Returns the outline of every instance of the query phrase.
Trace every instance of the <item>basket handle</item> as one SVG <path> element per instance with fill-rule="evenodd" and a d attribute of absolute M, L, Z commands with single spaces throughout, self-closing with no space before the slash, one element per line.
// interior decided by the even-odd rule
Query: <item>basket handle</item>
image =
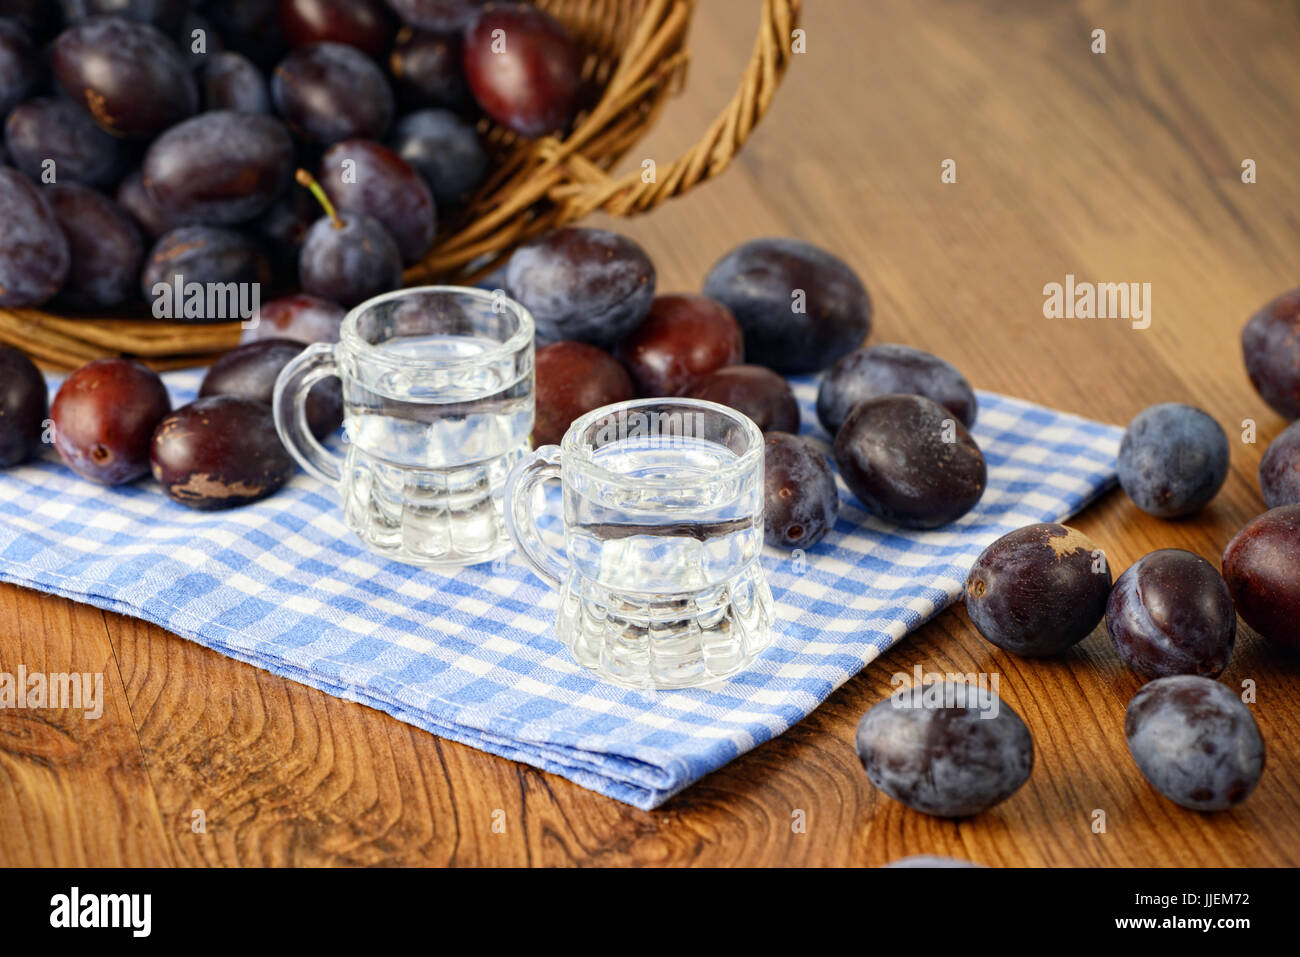
<path fill-rule="evenodd" d="M 566 179 L 548 191 L 549 198 L 563 209 L 558 219 L 570 223 L 598 210 L 623 218 L 648 211 L 669 199 L 683 195 L 698 184 L 718 175 L 728 166 L 766 112 L 792 58 L 793 32 L 798 25 L 803 0 L 763 0 L 760 24 L 751 57 L 736 94 L 695 145 L 669 165 L 657 167 L 655 182 L 644 182 L 640 170 L 633 170 L 616 179 L 575 152 L 565 160 Z"/>
<path fill-rule="evenodd" d="M 792 34 L 798 23 L 803 0 L 763 0 L 757 40 L 736 94 L 695 146 L 671 163 L 657 168 L 656 182 L 644 183 L 638 168 L 616 179 L 583 152 L 596 143 L 601 157 L 622 155 L 625 142 L 656 114 L 666 98 L 658 93 L 683 77 L 688 55 L 681 48 L 696 0 L 646 0 L 635 29 L 598 104 L 565 138 L 543 137 L 528 151 L 517 154 L 497 176 L 519 178 L 509 194 L 468 209 L 473 218 L 461 229 L 437 242 L 424 261 L 406 269 L 407 284 L 427 282 L 434 277 L 456 275 L 468 282 L 489 274 L 508 257 L 509 250 L 548 230 L 572 224 L 598 209 L 623 218 L 645 212 L 723 172 L 766 112 L 794 54 Z M 649 98 L 651 112 L 629 120 L 629 113 Z M 537 209 L 544 198 L 550 208 Z"/>

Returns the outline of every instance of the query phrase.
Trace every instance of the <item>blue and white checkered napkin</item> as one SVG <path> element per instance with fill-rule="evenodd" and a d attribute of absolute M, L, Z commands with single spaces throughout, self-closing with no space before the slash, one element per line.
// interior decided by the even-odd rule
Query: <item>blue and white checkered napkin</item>
<path fill-rule="evenodd" d="M 343 698 L 367 704 L 427 731 L 565 776 L 580 785 L 647 809 L 802 719 L 863 666 L 960 595 L 967 571 L 984 546 L 1012 528 L 1074 515 L 1112 483 L 1120 429 L 984 392 L 974 433 L 990 465 L 989 488 L 977 509 L 946 530 L 923 533 L 897 531 L 870 519 L 845 490 L 839 525 L 801 561 L 770 549 L 763 558 L 777 605 L 778 639 L 753 668 L 717 689 L 645 693 L 603 683 L 575 665 L 552 635 L 557 596 L 514 558 L 445 575 L 384 560 L 369 553 L 344 526 L 334 491 L 301 473 L 283 491 L 253 506 L 211 514 L 176 506 L 148 481 L 109 490 L 78 479 L 48 449 L 44 460 L 0 472 L 0 578 L 148 620 L 212 649 Z M 189 370 L 164 377 L 178 406 L 195 396 L 202 371 Z M 812 413 L 813 382 L 797 382 L 807 433 L 825 438 Z"/>

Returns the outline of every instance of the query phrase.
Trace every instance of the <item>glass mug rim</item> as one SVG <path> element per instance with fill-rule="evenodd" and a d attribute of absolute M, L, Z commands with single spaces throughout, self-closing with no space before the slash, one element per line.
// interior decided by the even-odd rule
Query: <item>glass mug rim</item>
<path fill-rule="evenodd" d="M 341 324 L 339 345 L 344 346 L 354 355 L 390 366 L 428 370 L 453 370 L 459 368 L 471 368 L 515 355 L 530 344 L 534 337 L 534 320 L 529 311 L 520 303 L 506 295 L 501 296 L 505 309 L 516 319 L 516 328 L 509 337 L 482 351 L 469 356 L 427 359 L 398 356 L 363 338 L 357 327 L 362 316 L 371 310 L 388 302 L 423 294 L 453 295 L 490 303 L 497 301 L 498 291 L 466 286 L 444 285 L 404 287 L 366 300 L 348 310 Z"/>
<path fill-rule="evenodd" d="M 736 409 L 708 400 L 680 397 L 664 396 L 621 401 L 597 408 L 573 421 L 560 441 L 561 463 L 579 468 L 583 474 L 592 476 L 610 484 L 657 488 L 672 487 L 687 488 L 714 484 L 741 476 L 755 467 L 755 458 L 761 461 L 765 453 L 764 435 L 754 421 Z M 715 471 L 691 480 L 684 480 L 680 477 L 636 477 L 601 466 L 594 461 L 592 445 L 579 443 L 578 437 L 597 421 L 610 415 L 642 408 L 665 405 L 680 406 L 714 414 L 730 421 L 741 429 L 746 439 L 746 448 L 734 461 Z"/>
<path fill-rule="evenodd" d="M 452 568 L 493 560 L 509 551 L 510 543 L 504 524 L 504 484 L 498 480 L 528 448 L 522 414 L 532 414 L 534 321 L 526 308 L 495 291 L 450 285 L 402 288 L 362 302 L 345 313 L 337 342 L 319 342 L 308 345 L 278 373 L 271 403 L 276 430 L 286 450 L 309 474 L 337 490 L 343 498 L 343 520 L 374 553 L 417 566 Z M 467 394 L 460 403 L 464 423 L 479 413 L 479 402 L 495 398 L 506 404 L 482 413 L 510 416 L 499 442 L 494 438 L 479 461 L 445 463 L 444 469 L 476 475 L 475 487 L 486 491 L 467 505 L 487 509 L 477 514 L 475 532 L 461 532 L 453 515 L 435 536 L 408 515 L 410 477 L 436 468 L 422 451 L 409 461 L 374 454 L 354 436 L 345 453 L 324 446 L 311 430 L 305 406 L 315 384 L 336 376 L 343 384 L 345 423 L 351 419 L 353 401 L 374 419 L 379 442 L 399 441 L 388 432 L 386 401 L 435 403 L 439 389 L 455 387 L 460 376 L 467 376 Z M 410 324 L 416 337 L 422 324 L 433 337 L 443 325 L 451 336 L 474 336 L 486 347 L 470 356 L 425 359 L 383 348 L 385 339 L 373 345 L 361 332 L 360 323 L 377 307 L 375 338 L 404 330 L 401 308 L 407 302 L 416 304 Z M 380 480 L 360 481 L 358 475 L 389 467 L 400 469 L 400 491 L 384 489 L 372 496 Z M 508 381 L 494 375 L 490 395 L 480 395 L 473 374 L 508 364 L 514 375 Z M 436 489 L 420 503 L 439 509 L 448 497 Z M 427 448 L 433 440 L 425 430 L 411 439 Z M 398 372 L 411 372 L 409 383 L 385 378 Z M 376 524 L 377 510 L 401 510 L 400 518 L 383 513 Z M 364 461 L 353 462 L 354 450 L 364 450 Z"/>
<path fill-rule="evenodd" d="M 706 687 L 748 668 L 772 641 L 775 608 L 761 560 L 765 440 L 756 423 L 738 410 L 702 399 L 657 397 L 614 403 L 585 414 L 573 422 L 559 445 L 544 445 L 514 466 L 506 484 L 506 528 L 524 562 L 540 579 L 561 592 L 554 633 L 576 664 L 605 680 L 644 691 Z M 599 419 L 622 410 L 648 409 L 707 413 L 711 421 L 699 438 L 736 450 L 735 460 L 697 479 L 646 477 L 613 472 L 591 460 L 597 446 L 639 436 L 640 420 L 608 439 L 590 430 L 604 428 Z M 681 539 L 685 511 L 698 510 L 698 547 L 668 553 L 673 566 L 687 566 L 681 581 L 662 573 L 655 583 L 642 580 L 635 567 L 606 574 L 630 561 L 651 560 L 661 532 Z M 543 510 L 556 513 L 554 498 L 535 495 L 547 481 L 562 486 L 563 547 L 554 536 L 543 536 L 538 520 Z M 725 553 L 710 563 L 707 552 L 714 526 L 721 536 L 739 532 L 744 538 L 725 538 Z M 612 537 L 595 533 L 575 543 L 571 532 L 586 521 L 616 531 Z M 621 492 L 651 490 L 660 500 L 623 502 Z M 675 494 L 712 488 L 719 492 L 692 503 Z M 747 516 L 718 525 L 715 517 L 731 513 L 733 503 Z M 653 540 L 637 547 L 626 540 L 644 532 Z M 695 434 L 683 424 L 669 433 L 684 439 Z M 582 501 L 596 492 L 595 511 L 584 511 Z M 661 516 L 669 527 L 660 529 L 654 519 Z M 602 518 L 601 506 L 614 510 Z"/>

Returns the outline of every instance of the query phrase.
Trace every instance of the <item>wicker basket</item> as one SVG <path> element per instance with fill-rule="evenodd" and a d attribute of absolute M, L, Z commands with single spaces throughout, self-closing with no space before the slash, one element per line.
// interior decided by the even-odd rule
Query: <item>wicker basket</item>
<path fill-rule="evenodd" d="M 535 0 L 568 26 L 587 53 L 584 74 L 603 93 L 566 136 L 527 140 L 486 122 L 480 128 L 494 161 L 492 173 L 469 204 L 444 223 L 428 258 L 406 271 L 407 284 L 441 281 L 468 282 L 495 269 L 516 246 L 547 230 L 572 223 L 598 210 L 623 218 L 647 211 L 723 171 L 766 111 L 791 58 L 792 33 L 797 24 L 802 0 L 762 0 L 758 37 L 738 91 L 697 144 L 672 163 L 657 166 L 655 182 L 643 182 L 639 167 L 616 179 L 609 171 L 654 123 L 668 96 L 684 83 L 688 58 L 684 37 L 697 0 Z M 18 346 L 46 366 L 69 369 L 96 358 L 128 353 L 159 369 L 201 363 L 237 343 L 239 323 L 189 325 L 130 317 L 130 313 L 99 317 L 64 317 L 32 309 L 0 309 L 0 341 Z"/>

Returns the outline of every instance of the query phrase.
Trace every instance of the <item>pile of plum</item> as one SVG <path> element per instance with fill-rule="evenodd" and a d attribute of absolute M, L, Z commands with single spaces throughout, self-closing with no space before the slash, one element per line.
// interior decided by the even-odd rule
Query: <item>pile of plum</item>
<path fill-rule="evenodd" d="M 347 307 L 400 284 L 403 269 L 426 256 L 443 221 L 482 183 L 490 164 L 475 124 L 484 116 L 523 138 L 563 131 L 589 99 L 580 47 L 554 17 L 528 4 L 452 0 L 3 0 L 0 9 L 0 114 L 4 121 L 4 166 L 0 168 L 0 307 L 43 306 L 80 314 L 127 306 L 167 319 L 196 322 L 240 318 L 191 296 L 185 305 L 159 302 L 163 290 L 250 285 L 303 292 Z"/>
<path fill-rule="evenodd" d="M 988 469 L 966 426 L 975 419 L 975 394 L 958 371 L 933 355 L 901 346 L 858 348 L 871 331 L 871 302 L 865 286 L 844 262 L 812 244 L 792 239 L 761 239 L 739 246 L 715 265 L 705 281 L 705 294 L 656 295 L 656 272 L 648 254 L 630 238 L 597 229 L 570 227 L 550 232 L 518 248 L 494 281 L 532 313 L 537 325 L 535 446 L 557 442 L 574 419 L 600 406 L 641 396 L 693 396 L 725 404 L 750 416 L 767 434 L 766 537 L 774 546 L 812 547 L 832 529 L 840 509 L 833 471 L 818 444 L 797 434 L 801 412 L 785 375 L 833 367 L 822 382 L 818 416 L 836 436 L 834 458 L 850 487 L 881 520 L 911 528 L 936 528 L 966 513 L 983 494 Z M 22 460 L 38 448 L 44 432 L 69 468 L 86 478 L 109 486 L 134 481 L 151 472 L 168 496 L 195 509 L 224 508 L 255 501 L 283 486 L 295 469 L 274 430 L 269 405 L 279 371 L 309 343 L 337 341 L 345 310 L 336 303 L 301 293 L 268 303 L 242 343 L 208 370 L 197 402 L 173 413 L 158 375 L 128 359 L 98 359 L 72 373 L 50 406 L 51 430 L 45 430 L 46 389 L 33 364 L 14 349 L 0 352 L 10 373 L 3 418 L 6 466 Z M 336 430 L 342 418 L 339 382 L 333 379 L 315 386 L 306 411 L 319 437 Z M 767 364 L 745 363 L 755 355 Z"/>
<path fill-rule="evenodd" d="M 1265 745 L 1250 710 L 1229 687 L 1216 681 L 1226 668 L 1236 640 L 1238 615 L 1268 641 L 1300 650 L 1300 289 L 1269 302 L 1248 321 L 1242 339 L 1247 372 L 1265 402 L 1292 422 L 1269 445 L 1257 473 L 1266 511 L 1244 526 L 1226 546 L 1219 570 L 1199 556 L 1180 549 L 1159 549 L 1139 559 L 1113 583 L 1104 552 L 1082 532 L 1059 524 L 1036 524 L 1012 532 L 990 545 L 978 558 L 967 578 L 964 602 L 971 620 L 985 640 L 1024 658 L 1055 655 L 1075 646 L 1102 621 L 1122 661 L 1147 683 L 1133 698 L 1126 711 L 1125 736 L 1136 766 L 1156 790 L 1174 802 L 1199 811 L 1221 811 L 1243 802 L 1259 782 L 1265 763 Z M 909 699 L 880 701 L 863 718 L 857 734 L 857 750 L 872 783 L 911 808 L 943 816 L 961 816 L 984 810 L 1013 793 L 1030 776 L 1033 742 L 1022 720 L 1004 705 L 993 709 L 986 700 L 953 709 L 944 707 L 940 696 L 913 689 Z M 1204 411 L 1181 404 L 1159 404 L 1142 411 L 1128 426 L 1118 454 L 1120 486 L 1139 508 L 1160 518 L 1177 519 L 1199 512 L 1219 493 L 1229 470 L 1229 444 L 1223 429 Z"/>
<path fill-rule="evenodd" d="M 170 397 L 157 373 L 125 357 L 88 362 L 64 380 L 47 412 L 47 390 L 43 377 L 31 361 L 16 349 L 0 346 L 0 466 L 12 466 L 34 454 L 44 442 L 50 441 L 66 465 L 84 479 L 108 486 L 127 484 L 151 473 L 168 496 L 183 505 L 204 510 L 227 508 L 257 501 L 282 487 L 296 472 L 296 464 L 282 444 L 274 426 L 270 403 L 278 372 L 306 346 L 290 339 L 268 338 L 249 342 L 227 353 L 207 371 L 197 400 L 173 412 Z M 305 407 L 310 426 L 319 438 L 335 431 L 342 422 L 341 393 L 337 379 L 316 385 Z"/>
<path fill-rule="evenodd" d="M 984 458 L 967 429 L 977 414 L 974 390 L 954 367 L 929 353 L 896 344 L 859 348 L 871 328 L 871 302 L 864 284 L 842 260 L 805 241 L 775 238 L 750 241 L 727 254 L 708 273 L 701 294 L 655 294 L 655 270 L 647 254 L 630 239 L 602 230 L 566 227 L 516 250 L 503 275 L 504 289 L 533 313 L 538 329 L 536 444 L 556 444 L 575 417 L 600 406 L 639 397 L 682 396 L 714 401 L 742 411 L 766 433 L 766 534 L 768 544 L 792 549 L 813 546 L 831 530 L 840 511 L 834 475 L 821 448 L 798 433 L 801 412 L 786 375 L 825 371 L 818 399 L 818 418 L 834 438 L 833 457 L 848 487 L 877 518 L 895 526 L 924 529 L 945 525 L 968 512 L 982 497 L 988 475 Z"/>

